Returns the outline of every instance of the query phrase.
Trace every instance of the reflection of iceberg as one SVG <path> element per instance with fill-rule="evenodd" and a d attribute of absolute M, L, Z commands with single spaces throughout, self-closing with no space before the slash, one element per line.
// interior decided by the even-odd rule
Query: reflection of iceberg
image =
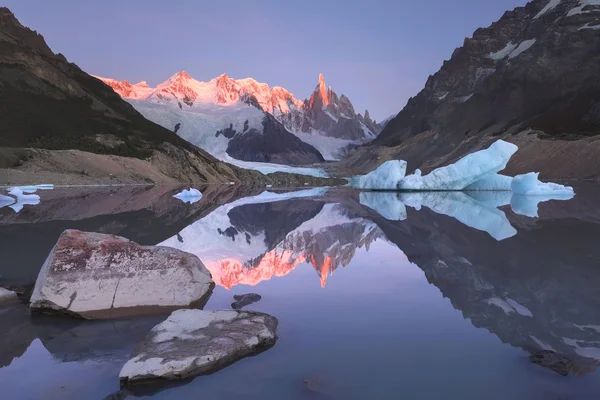
<path fill-rule="evenodd" d="M 177 198 L 181 200 L 185 203 L 193 204 L 194 203 L 198 201 L 202 198 L 202 195 L 200 191 L 196 189 L 192 188 L 189 188 L 191 189 L 181 191 L 181 192 L 172 197 Z"/>
<path fill-rule="evenodd" d="M 510 205 L 514 213 L 530 217 L 538 217 L 538 203 L 553 200 L 568 200 L 574 197 L 573 193 L 558 194 L 543 196 L 531 196 L 517 195 L 507 191 L 474 191 L 472 192 L 409 192 L 399 193 L 365 192 L 360 193 L 360 203 L 376 211 L 385 218 L 389 220 L 406 220 L 405 204 L 419 211 L 422 206 L 429 208 L 437 213 L 453 217 L 466 225 L 488 233 L 497 240 L 502 240 L 514 236 L 517 232 L 511 225 L 505 215 L 498 207 Z"/>
<path fill-rule="evenodd" d="M 558 194 L 539 195 L 533 196 L 513 194 L 510 201 L 511 208 L 515 213 L 533 218 L 538 218 L 538 207 L 539 203 L 554 200 L 569 200 L 574 197 L 574 193 L 556 193 Z"/>
<path fill-rule="evenodd" d="M 360 192 L 360 204 L 368 207 L 376 211 L 386 219 L 398 221 L 406 219 L 407 215 L 406 212 L 406 208 L 403 202 L 399 200 L 399 193 L 381 192 Z"/>
<path fill-rule="evenodd" d="M 0 208 L 2 208 L 10 205 L 14 203 L 15 201 L 15 199 L 11 197 L 2 195 L 0 193 Z"/>
<path fill-rule="evenodd" d="M 15 187 L 10 190 L 9 194 L 16 197 L 17 202 L 9 206 L 11 208 L 16 212 L 21 211 L 24 205 L 35 205 L 39 204 L 40 200 L 40 196 L 33 194 L 24 194 L 20 188 Z"/>
<path fill-rule="evenodd" d="M 518 149 L 516 145 L 500 140 L 498 140 L 487 149 L 478 151 L 470 154 L 462 158 L 453 164 L 436 169 L 427 175 L 423 176 L 416 174 L 405 177 L 401 183 L 401 188 L 405 190 L 461 190 L 483 178 L 496 173 L 504 169 L 511 157 Z"/>
<path fill-rule="evenodd" d="M 414 208 L 419 209 L 424 206 L 439 214 L 448 215 L 458 220 L 462 223 L 478 230 L 484 231 L 491 235 L 495 240 L 502 240 L 514 236 L 517 232 L 511 225 L 503 212 L 499 210 L 492 205 L 480 202 L 464 193 L 460 192 L 421 192 L 417 193 L 405 193 L 401 194 L 401 199 L 405 204 Z"/>

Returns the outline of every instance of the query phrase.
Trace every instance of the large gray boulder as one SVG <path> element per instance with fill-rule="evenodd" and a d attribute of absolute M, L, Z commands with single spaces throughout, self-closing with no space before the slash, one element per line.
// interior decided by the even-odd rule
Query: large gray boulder
<path fill-rule="evenodd" d="M 276 318 L 262 313 L 230 310 L 224 311 L 179 310 L 172 313 L 167 320 L 154 327 L 145 339 L 134 350 L 131 358 L 124 366 L 119 374 L 122 387 L 157 380 L 172 380 L 183 379 L 213 372 L 242 358 L 259 352 L 273 345 L 277 341 L 276 330 L 278 323 Z"/>
<path fill-rule="evenodd" d="M 30 308 L 35 311 L 70 314 L 88 319 L 117 317 L 127 315 L 146 314 L 181 308 L 202 306 L 211 294 L 214 284 L 210 273 L 196 256 L 176 249 L 166 247 L 142 246 L 119 236 L 73 230 L 65 230 L 46 260 L 39 274 L 31 299 Z"/>

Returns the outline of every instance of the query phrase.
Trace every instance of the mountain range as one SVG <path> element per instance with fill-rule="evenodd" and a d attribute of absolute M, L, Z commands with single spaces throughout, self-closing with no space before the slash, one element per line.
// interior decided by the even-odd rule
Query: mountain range
<path fill-rule="evenodd" d="M 384 159 L 405 159 L 410 169 L 420 168 L 426 171 L 449 163 L 500 138 L 519 145 L 520 149 L 505 170 L 510 175 L 532 170 L 539 171 L 546 177 L 573 178 L 592 178 L 600 176 L 600 165 L 597 161 L 600 129 L 600 2 L 596 0 L 535 0 L 506 13 L 489 27 L 476 30 L 471 38 L 465 39 L 463 46 L 455 50 L 439 71 L 429 78 L 423 90 L 409 100 L 404 109 L 388 123 L 380 135 L 368 147 L 350 157 L 348 165 L 373 168 L 374 153 Z"/>
<path fill-rule="evenodd" d="M 49 182 L 66 184 L 97 183 L 238 182 L 268 184 L 283 184 L 314 183 L 320 180 L 305 175 L 326 176 L 318 171 L 286 169 L 285 166 L 268 167 L 258 164 L 245 164 L 241 167 L 222 162 L 204 150 L 174 134 L 174 124 L 165 128 L 149 120 L 102 82 L 86 73 L 62 55 L 53 53 L 41 35 L 23 26 L 9 9 L 1 7 L 0 12 L 0 140 L 0 170 L 3 184 Z M 311 153 L 314 161 L 323 160 L 318 152 L 281 128 L 269 129 L 273 140 L 260 142 L 267 149 L 281 142 L 292 143 L 296 151 Z M 263 118 L 263 112 L 254 107 L 246 106 L 258 112 L 266 125 L 281 125 L 273 118 Z M 289 174 L 297 171 L 304 172 L 302 176 Z M 165 97 L 167 92 L 155 94 Z M 285 174 L 268 175 L 281 171 Z M 226 137 L 231 132 L 223 130 Z M 239 149 L 245 144 L 240 140 Z"/>
<path fill-rule="evenodd" d="M 0 7 L 0 119 L 0 167 L 9 182 L 27 183 L 41 180 L 68 183 L 195 181 L 210 182 L 308 182 L 311 178 L 285 176 L 278 180 L 247 169 L 252 169 L 267 174 L 280 171 L 315 177 L 354 175 L 371 171 L 388 159 L 407 160 L 409 172 L 420 169 L 425 173 L 448 164 L 501 138 L 520 147 L 504 171 L 511 175 L 537 170 L 544 179 L 594 179 L 600 177 L 597 155 L 600 150 L 600 51 L 600 0 L 535 0 L 507 12 L 489 27 L 478 29 L 463 43 L 396 116 L 377 124 L 367 112 L 357 114 L 350 100 L 327 86 L 322 74 L 308 99 L 300 100 L 283 87 L 273 87 L 250 78 L 236 80 L 224 74 L 204 83 L 181 71 L 155 86 L 90 76 L 60 54 L 53 54 L 41 35 L 21 25 L 8 9 Z"/>
<path fill-rule="evenodd" d="M 383 127 L 370 118 L 368 110 L 363 114 L 357 113 L 346 95 L 338 96 L 332 88 L 326 86 L 323 74 L 319 76 L 318 83 L 310 98 L 301 101 L 283 87 L 273 87 L 250 78 L 236 80 L 224 74 L 207 82 L 198 81 L 184 71 L 180 71 L 155 87 L 149 87 L 145 81 L 134 84 L 109 78 L 97 77 L 112 88 L 147 118 L 175 132 L 184 139 L 206 150 L 219 159 L 231 161 L 230 157 L 237 160 L 267 162 L 298 165 L 338 159 L 350 148 L 363 144 L 375 138 Z"/>

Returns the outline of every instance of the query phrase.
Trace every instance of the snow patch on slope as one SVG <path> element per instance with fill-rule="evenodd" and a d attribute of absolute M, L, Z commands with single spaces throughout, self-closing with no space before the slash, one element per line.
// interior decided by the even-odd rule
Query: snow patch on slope
<path fill-rule="evenodd" d="M 510 42 L 502 49 L 500 51 L 488 54 L 488 58 L 498 61 L 505 59 L 507 57 L 511 59 L 515 58 L 532 47 L 535 43 L 537 39 L 529 39 L 517 44 Z"/>
<path fill-rule="evenodd" d="M 497 52 L 488 54 L 488 58 L 498 61 L 503 59 L 509 55 L 518 45 L 511 42 L 509 42 L 505 47 Z"/>
<path fill-rule="evenodd" d="M 533 18 L 536 19 L 537 19 L 548 12 L 555 8 L 560 4 L 562 0 L 550 0 L 548 4 Z"/>
<path fill-rule="evenodd" d="M 518 57 L 521 54 L 526 51 L 534 45 L 536 41 L 536 39 L 529 39 L 531 40 L 526 40 L 519 44 L 518 47 L 511 52 L 508 57 L 511 59 Z"/>

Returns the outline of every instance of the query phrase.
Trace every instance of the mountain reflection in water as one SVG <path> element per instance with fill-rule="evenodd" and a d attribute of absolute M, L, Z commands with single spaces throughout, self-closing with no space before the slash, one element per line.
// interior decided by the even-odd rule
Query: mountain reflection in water
<path fill-rule="evenodd" d="M 191 206 L 171 197 L 182 188 L 126 188 L 102 194 L 81 194 L 65 200 L 56 193 L 42 193 L 42 202 L 19 213 L 0 212 L 0 246 L 7 262 L 0 264 L 0 285 L 30 288 L 47 254 L 63 229 L 76 228 L 122 235 L 143 243 L 170 246 L 199 255 L 219 286 L 206 307 L 220 307 L 231 303 L 231 294 L 249 292 L 248 284 L 264 298 L 252 306 L 280 317 L 282 339 L 272 351 L 247 363 L 269 360 L 280 365 L 290 359 L 278 359 L 296 346 L 285 341 L 299 326 L 306 335 L 302 346 L 316 346 L 324 366 L 331 370 L 353 342 L 343 338 L 361 326 L 361 340 L 384 341 L 390 349 L 399 349 L 407 339 L 420 347 L 419 340 L 406 335 L 438 331 L 450 350 L 474 336 L 456 338 L 453 311 L 439 296 L 440 292 L 468 322 L 469 329 L 484 328 L 505 343 L 532 353 L 543 348 L 552 350 L 574 361 L 573 375 L 593 377 L 600 359 L 600 252 L 600 211 L 596 205 L 600 195 L 597 187 L 576 188 L 577 196 L 572 199 L 515 198 L 508 193 L 377 193 L 340 189 L 274 193 L 231 187 L 203 189 L 203 198 Z M 51 375 L 58 382 L 68 382 L 62 374 L 86 371 L 102 388 L 94 396 L 100 398 L 118 389 L 117 373 L 133 346 L 163 317 L 96 322 L 30 317 L 24 304 L 0 311 L 0 382 L 7 384 L 36 363 L 36 357 L 51 358 L 66 366 Z M 204 387 L 219 376 L 241 379 L 233 366 L 201 381 Z M 392 275 L 380 266 L 385 259 L 391 270 L 410 269 L 412 282 L 407 287 L 405 275 Z M 535 380 L 536 367 L 525 363 L 515 368 Z M 89 362 L 112 366 L 97 376 Z M 385 332 L 365 328 L 391 320 Z M 177 398 L 179 392 L 168 389 L 161 398 Z M 475 355 L 464 356 L 481 368 L 483 362 Z M 345 373 L 368 373 L 358 364 Z M 337 353 L 318 346 L 339 343 Z M 418 280 L 434 290 L 430 291 L 414 283 Z M 328 342 L 329 331 L 339 342 Z M 418 369 L 405 370 L 403 374 L 417 374 Z M 89 393 L 79 384 L 77 394 Z M 439 313 L 449 307 L 452 313 Z M 391 389 L 392 382 L 382 378 Z M 435 382 L 439 377 L 426 375 Z M 579 387 L 576 380 L 569 388 Z"/>

